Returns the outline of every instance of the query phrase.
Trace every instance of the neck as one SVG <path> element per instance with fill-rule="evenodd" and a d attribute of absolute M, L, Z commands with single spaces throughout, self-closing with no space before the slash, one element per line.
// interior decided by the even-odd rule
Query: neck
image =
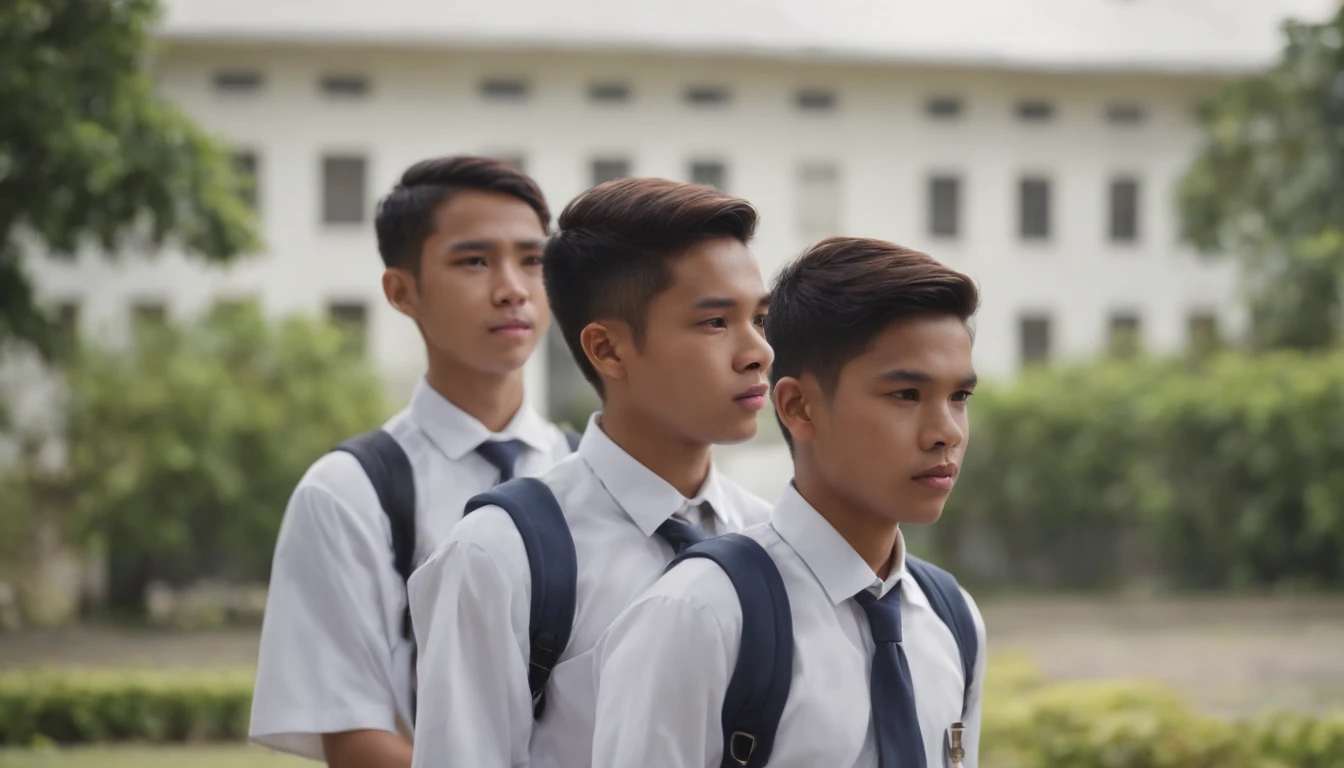
<path fill-rule="evenodd" d="M 868 512 L 838 489 L 828 484 L 810 460 L 795 461 L 795 486 L 801 496 L 829 522 L 832 526 L 863 559 L 880 579 L 886 580 L 891 573 L 893 552 L 899 533 L 899 525 Z"/>
<path fill-rule="evenodd" d="M 711 461 L 710 446 L 705 443 L 691 442 L 678 435 L 668 434 L 665 425 L 632 408 L 625 407 L 609 398 L 603 409 L 600 425 L 604 433 L 617 445 L 642 464 L 676 489 L 684 498 L 692 498 L 700 491 L 709 474 Z"/>
<path fill-rule="evenodd" d="M 437 359 L 431 354 L 429 369 L 425 378 L 429 386 L 451 403 L 476 419 L 494 433 L 505 428 L 517 414 L 522 405 L 523 395 L 523 371 L 518 370 L 503 374 L 490 374 L 468 369 L 458 363 Z"/>

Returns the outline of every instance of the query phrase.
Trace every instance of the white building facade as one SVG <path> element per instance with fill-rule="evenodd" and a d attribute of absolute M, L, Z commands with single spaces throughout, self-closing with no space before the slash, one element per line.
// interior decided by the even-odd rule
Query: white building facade
<path fill-rule="evenodd" d="M 476 152 L 512 159 L 540 182 L 555 211 L 594 183 L 623 174 L 710 182 L 754 202 L 763 217 L 754 249 L 768 277 L 810 243 L 831 234 L 879 237 L 918 248 L 975 277 L 984 292 L 975 345 L 979 369 L 988 378 L 1013 376 L 1025 362 L 1094 356 L 1122 332 L 1156 353 L 1180 350 L 1200 335 L 1236 336 L 1246 325 L 1233 263 L 1204 261 L 1179 241 L 1176 189 L 1201 140 L 1191 106 L 1225 76 L 1267 65 L 1278 45 L 1273 23 L 1292 12 L 1321 16 L 1326 1 L 1194 3 L 1176 13 L 1166 1 L 1070 0 L 1095 9 L 1084 21 L 1057 0 L 948 0 L 929 18 L 926 38 L 890 13 L 865 25 L 860 3 L 786 2 L 797 14 L 735 22 L 716 17 L 750 10 L 745 0 L 681 4 L 677 21 L 614 4 L 589 1 L 563 20 L 544 4 L 516 0 L 461 15 L 415 0 L 330 3 L 319 20 L 303 16 L 303 3 L 170 2 L 157 74 L 162 92 L 229 145 L 255 174 L 257 212 L 266 251 L 224 271 L 170 253 L 158 259 L 32 261 L 40 298 L 76 314 L 82 334 L 123 329 L 136 311 L 186 317 L 217 302 L 256 298 L 268 312 L 328 313 L 364 327 L 366 350 L 399 398 L 424 368 L 415 328 L 382 300 L 372 218 L 375 203 L 409 164 L 428 156 Z M 561 346 L 551 345 L 528 368 L 535 402 L 563 412 L 578 390 Z M 1042 15 L 1036 41 L 995 26 L 1007 6 Z M 956 23 L 960 8 L 980 15 L 977 27 Z M 870 26 L 901 29 L 885 38 Z"/>

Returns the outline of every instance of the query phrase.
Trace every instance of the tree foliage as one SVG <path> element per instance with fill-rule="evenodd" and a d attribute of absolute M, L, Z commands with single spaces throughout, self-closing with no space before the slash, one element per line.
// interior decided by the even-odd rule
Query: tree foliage
<path fill-rule="evenodd" d="M 257 246 L 249 209 L 239 194 L 243 184 L 220 147 L 185 115 L 155 92 L 152 74 L 152 30 L 159 12 L 156 0 L 6 0 L 0 4 L 0 206 L 0 340 L 17 338 L 50 349 L 51 327 L 35 304 L 31 282 L 24 269 L 25 245 L 66 255 L 89 243 L 110 256 L 137 246 L 147 249 L 170 243 L 212 260 L 226 260 Z"/>
<path fill-rule="evenodd" d="M 1344 12 L 1342 8 L 1332 20 L 1319 24 L 1292 22 L 1285 24 L 1286 42 L 1279 62 L 1266 73 L 1227 84 L 1200 107 L 1199 116 L 1205 130 L 1205 146 L 1183 181 L 1180 200 L 1184 235 L 1200 249 L 1235 254 L 1244 263 L 1256 342 L 1262 347 L 1322 348 L 1344 340 L 1344 36 Z"/>
<path fill-rule="evenodd" d="M 386 415 L 379 379 L 366 361 L 347 352 L 339 330 L 297 318 L 268 323 L 253 305 L 219 310 L 190 327 L 142 328 L 131 350 L 82 349 L 70 367 L 69 483 L 77 498 L 73 533 L 84 541 L 107 548 L 113 604 L 138 608 L 144 586 L 154 579 L 180 584 L 203 576 L 262 581 L 268 574 L 275 538 L 290 493 L 309 465 L 343 439 L 377 426 Z"/>

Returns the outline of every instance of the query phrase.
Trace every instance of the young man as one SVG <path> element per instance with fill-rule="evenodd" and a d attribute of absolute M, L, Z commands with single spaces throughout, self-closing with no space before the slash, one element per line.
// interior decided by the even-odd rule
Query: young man
<path fill-rule="evenodd" d="M 544 710 L 534 724 L 534 701 L 529 683 L 532 568 L 519 530 L 504 509 L 490 505 L 468 514 L 410 581 L 411 606 L 421 650 L 415 761 L 417 768 L 528 766 L 588 767 L 595 691 L 590 649 L 627 603 L 655 580 L 675 554 L 697 536 L 736 530 L 767 517 L 769 507 L 714 470 L 709 448 L 752 438 L 768 390 L 763 378 L 773 357 L 762 333 L 767 291 L 748 245 L 757 215 L 749 203 L 709 188 L 656 179 L 622 179 L 592 189 L 568 205 L 545 255 L 545 284 L 555 316 L 575 360 L 603 399 L 603 410 L 592 418 L 576 454 L 540 478 L 554 495 L 572 536 L 578 574 L 571 635 L 543 690 Z"/>
<path fill-rule="evenodd" d="M 542 283 L 541 258 L 550 216 L 542 193 L 531 179 L 506 164 L 486 158 L 456 157 L 426 160 L 411 167 L 379 205 L 375 226 L 384 267 L 382 285 L 387 301 L 416 323 L 425 343 L 429 369 L 415 389 L 409 406 L 383 427 L 405 455 L 413 483 L 398 482 L 398 493 L 414 489 L 409 519 L 414 562 L 426 556 L 460 518 L 465 500 L 510 476 L 540 474 L 570 451 L 564 433 L 538 416 L 524 399 L 522 368 L 548 326 L 549 312 Z M 319 459 L 301 479 L 287 507 L 277 543 L 261 641 L 250 734 L 259 744 L 320 760 L 335 768 L 407 768 L 410 764 L 415 649 L 405 628 L 406 585 L 393 560 L 398 536 L 367 472 L 353 454 L 337 450 Z"/>
<path fill-rule="evenodd" d="M 736 669 L 772 652 L 772 642 L 743 647 L 744 613 L 736 584 L 714 560 L 696 556 L 675 565 L 616 621 L 593 653 L 599 677 L 593 765 L 599 767 L 711 768 L 725 764 L 725 749 L 740 765 L 762 765 L 761 746 L 771 768 L 830 766 L 869 768 L 942 768 L 950 730 L 961 722 L 962 766 L 976 767 L 985 631 L 974 605 L 945 573 L 947 592 L 920 588 L 928 565 L 907 556 L 900 527 L 936 522 L 954 482 L 968 441 L 967 403 L 975 384 L 968 322 L 979 302 L 973 281 L 925 255 L 882 241 L 834 238 L 816 245 L 782 272 L 774 288 L 766 331 L 777 357 L 771 372 L 775 410 L 794 459 L 794 477 L 768 522 L 739 537 L 780 574 L 792 631 L 777 630 L 764 639 L 793 641 L 774 685 L 788 684 L 776 732 L 725 731 L 725 698 Z M 947 593 L 963 599 L 965 626 L 978 647 L 970 676 L 953 631 L 934 608 Z M 758 742 L 772 736 L 773 751 Z"/>

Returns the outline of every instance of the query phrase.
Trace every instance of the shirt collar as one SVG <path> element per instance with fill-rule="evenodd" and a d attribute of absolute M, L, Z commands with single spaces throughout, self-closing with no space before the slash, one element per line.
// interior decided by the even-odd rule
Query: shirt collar
<path fill-rule="evenodd" d="M 508 425 L 498 433 L 493 433 L 481 422 L 452 403 L 434 389 L 422 378 L 416 384 L 411 398 L 410 413 L 414 422 L 444 454 L 450 461 L 458 461 L 486 440 L 520 440 L 528 447 L 541 452 L 551 448 L 548 423 L 538 415 L 525 397 L 520 407 Z"/>
<path fill-rule="evenodd" d="M 806 564 L 834 604 L 839 604 L 865 589 L 879 588 L 879 597 L 899 584 L 904 571 L 904 540 L 898 529 L 891 574 L 887 580 L 880 580 L 866 562 L 816 509 L 806 501 L 791 482 L 786 487 L 774 510 L 771 523 L 780 536 Z"/>
<path fill-rule="evenodd" d="M 704 484 L 694 498 L 687 499 L 665 480 L 630 455 L 607 436 L 600 426 L 600 413 L 594 413 L 578 447 L 578 452 L 602 485 L 645 536 L 652 536 L 659 525 L 686 506 L 709 501 L 718 521 L 730 521 L 735 513 L 730 512 L 726 503 L 722 480 L 713 464 Z"/>

